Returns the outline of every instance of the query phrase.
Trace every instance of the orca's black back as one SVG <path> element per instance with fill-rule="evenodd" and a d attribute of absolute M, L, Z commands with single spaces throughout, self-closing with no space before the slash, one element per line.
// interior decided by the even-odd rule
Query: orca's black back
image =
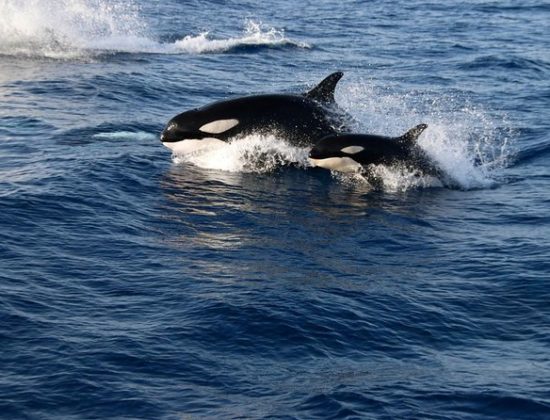
<path fill-rule="evenodd" d="M 332 112 L 315 101 L 303 96 L 293 95 L 257 95 L 221 101 L 202 107 L 197 111 L 214 115 L 219 119 L 228 118 L 234 118 L 240 121 L 238 126 L 223 135 L 227 138 L 249 134 L 253 132 L 273 133 L 286 139 L 292 143 L 303 146 L 311 145 L 324 136 L 336 133 L 336 127 L 342 123 L 334 119 Z"/>

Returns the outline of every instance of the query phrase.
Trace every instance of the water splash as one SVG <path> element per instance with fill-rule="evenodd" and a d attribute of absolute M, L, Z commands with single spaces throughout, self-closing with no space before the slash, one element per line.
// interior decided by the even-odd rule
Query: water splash
<path fill-rule="evenodd" d="M 149 141 L 158 140 L 158 134 L 155 134 L 143 131 L 117 131 L 115 132 L 102 132 L 94 134 L 92 137 L 96 139 L 115 140 L 126 140 Z"/>
<path fill-rule="evenodd" d="M 472 104 L 467 98 L 436 93 L 416 92 L 401 93 L 392 88 L 376 86 L 369 82 L 363 80 L 345 84 L 337 94 L 337 99 L 341 106 L 357 118 L 360 132 L 394 136 L 399 136 L 418 123 L 428 123 L 428 128 L 419 138 L 418 143 L 444 173 L 443 185 L 464 189 L 487 188 L 495 185 L 495 180 L 500 170 L 506 166 L 513 155 L 513 147 L 512 142 L 514 135 L 505 116 L 494 115 L 489 111 L 480 106 Z M 372 169 L 383 182 L 382 188 L 392 191 L 431 186 L 440 186 L 441 182 L 432 177 L 421 176 L 413 170 L 401 167 L 389 168 L 381 166 Z"/>
<path fill-rule="evenodd" d="M 267 173 L 272 172 L 282 166 L 295 166 L 304 168 L 309 166 L 308 155 L 309 149 L 296 147 L 272 135 L 263 135 L 256 134 L 233 140 L 229 143 L 210 149 L 202 149 L 197 153 L 182 156 L 177 154 L 172 157 L 176 164 L 190 163 L 206 169 L 213 169 L 234 172 L 244 172 Z"/>
<path fill-rule="evenodd" d="M 0 0 L 0 53 L 6 55 L 58 58 L 73 58 L 85 55 L 85 51 L 106 45 L 115 40 L 121 43 L 126 40 L 145 42 L 146 26 L 139 16 L 137 5 L 126 1 L 76 0 L 45 1 L 41 0 Z"/>
<path fill-rule="evenodd" d="M 265 26 L 261 23 L 246 19 L 243 33 L 240 37 L 225 39 L 211 39 L 208 31 L 195 36 L 188 36 L 174 43 L 168 50 L 172 50 L 174 53 L 178 52 L 193 53 L 197 54 L 230 51 L 238 48 L 260 46 L 268 46 L 272 47 L 289 45 L 300 48 L 309 48 L 310 46 L 306 43 L 293 41 L 287 38 L 283 30 L 272 28 Z"/>
<path fill-rule="evenodd" d="M 258 46 L 274 47 L 288 45 L 303 48 L 309 47 L 306 43 L 295 42 L 287 38 L 283 30 L 275 29 L 251 20 L 246 20 L 242 35 L 225 39 L 213 39 L 208 32 L 187 36 L 174 42 L 163 43 L 156 40 L 147 24 L 141 17 L 139 8 L 134 2 L 126 0 L 60 0 L 56 1 L 30 0 L 0 0 L 0 55 L 63 59 L 89 58 L 108 53 L 198 54 L 230 51 L 239 47 Z"/>

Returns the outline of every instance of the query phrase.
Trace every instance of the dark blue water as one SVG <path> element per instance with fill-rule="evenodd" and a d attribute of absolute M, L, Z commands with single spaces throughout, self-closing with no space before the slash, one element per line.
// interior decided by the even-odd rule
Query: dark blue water
<path fill-rule="evenodd" d="M 217 1 L 11 0 L 0 3 L 0 416 L 4 418 L 315 418 L 550 419 L 550 51 L 550 7 L 543 2 L 324 1 Z M 291 147 L 277 138 L 253 136 L 192 161 L 172 157 L 157 138 L 165 123 L 178 112 L 231 96 L 265 92 L 303 92 L 334 70 L 346 72 L 335 94 L 338 103 L 357 120 L 359 131 L 396 136 L 422 121 L 429 125 L 420 143 L 449 176 L 444 183 L 382 168 L 383 188 L 374 191 L 362 181 L 307 167 L 306 151 Z"/>

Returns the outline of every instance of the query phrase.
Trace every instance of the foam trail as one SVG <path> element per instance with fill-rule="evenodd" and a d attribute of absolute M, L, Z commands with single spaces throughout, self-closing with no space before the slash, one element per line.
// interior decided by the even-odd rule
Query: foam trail
<path fill-rule="evenodd" d="M 129 131 L 118 131 L 116 132 L 105 132 L 95 134 L 92 136 L 93 138 L 110 140 L 137 140 L 141 141 L 152 140 L 157 140 L 159 135 L 151 133 L 142 131 L 135 132 Z"/>
<path fill-rule="evenodd" d="M 54 1 L 34 0 L 0 0 L 0 54 L 4 55 L 61 59 L 88 58 L 107 53 L 199 54 L 203 53 L 226 52 L 240 47 L 255 46 L 280 46 L 309 47 L 304 43 L 294 42 L 285 36 L 284 31 L 269 27 L 251 20 L 246 20 L 242 35 L 225 39 L 212 39 L 208 32 L 187 36 L 174 42 L 166 43 L 158 42 L 151 34 L 151 30 L 139 14 L 139 8 L 134 2 L 127 0 L 58 0 Z"/>
<path fill-rule="evenodd" d="M 255 46 L 280 46 L 289 45 L 302 48 L 309 48 L 309 44 L 292 41 L 285 36 L 284 31 L 273 28 L 266 28 L 260 23 L 250 20 L 246 20 L 243 34 L 239 37 L 219 40 L 213 39 L 209 39 L 209 33 L 205 32 L 197 36 L 188 36 L 174 43 L 173 47 L 175 51 L 200 54 L 201 53 L 207 53 L 229 51 L 238 47 Z"/>
<path fill-rule="evenodd" d="M 511 144 L 513 136 L 512 129 L 503 130 L 499 127 L 508 125 L 505 117 L 494 116 L 488 111 L 460 97 L 418 92 L 402 93 L 378 87 L 364 81 L 357 81 L 343 86 L 337 93 L 337 102 L 358 119 L 360 132 L 394 136 L 399 136 L 418 123 L 428 123 L 428 129 L 420 136 L 418 143 L 443 171 L 447 176 L 442 180 L 445 185 L 465 189 L 485 188 L 493 186 L 499 170 L 505 167 L 513 152 Z M 389 168 L 381 166 L 374 168 L 374 172 L 382 179 L 383 189 L 393 191 L 422 187 L 440 186 L 441 182 L 432 177 L 419 177 L 417 173 L 406 168 Z"/>
<path fill-rule="evenodd" d="M 7 55 L 56 58 L 76 58 L 86 55 L 85 50 L 94 49 L 94 45 L 108 44 L 109 40 L 122 39 L 131 40 L 131 44 L 142 42 L 149 42 L 146 36 L 147 29 L 145 23 L 140 19 L 137 6 L 127 1 L 71 0 L 46 1 L 42 0 L 0 0 L 0 54 Z"/>
<path fill-rule="evenodd" d="M 266 173 L 271 172 L 283 166 L 289 166 L 308 167 L 308 148 L 301 148 L 292 146 L 275 136 L 254 134 L 230 142 L 224 145 L 208 150 L 203 150 L 195 154 L 182 156 L 174 155 L 173 159 L 175 163 L 191 163 L 202 168 L 228 171 L 233 172 L 245 172 Z"/>

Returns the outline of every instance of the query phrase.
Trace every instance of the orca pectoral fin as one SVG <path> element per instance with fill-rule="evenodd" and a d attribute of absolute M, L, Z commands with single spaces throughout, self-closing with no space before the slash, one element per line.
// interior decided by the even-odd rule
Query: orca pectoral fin
<path fill-rule="evenodd" d="M 422 123 L 424 124 L 420 124 L 406 132 L 405 134 L 400 137 L 400 139 L 408 143 L 412 143 L 416 141 L 422 132 L 428 127 L 427 124 Z"/>
<path fill-rule="evenodd" d="M 322 102 L 334 102 L 334 94 L 336 86 L 339 81 L 343 76 L 343 72 L 339 71 L 334 73 L 333 73 L 320 82 L 317 86 L 304 95 L 308 98 Z"/>

